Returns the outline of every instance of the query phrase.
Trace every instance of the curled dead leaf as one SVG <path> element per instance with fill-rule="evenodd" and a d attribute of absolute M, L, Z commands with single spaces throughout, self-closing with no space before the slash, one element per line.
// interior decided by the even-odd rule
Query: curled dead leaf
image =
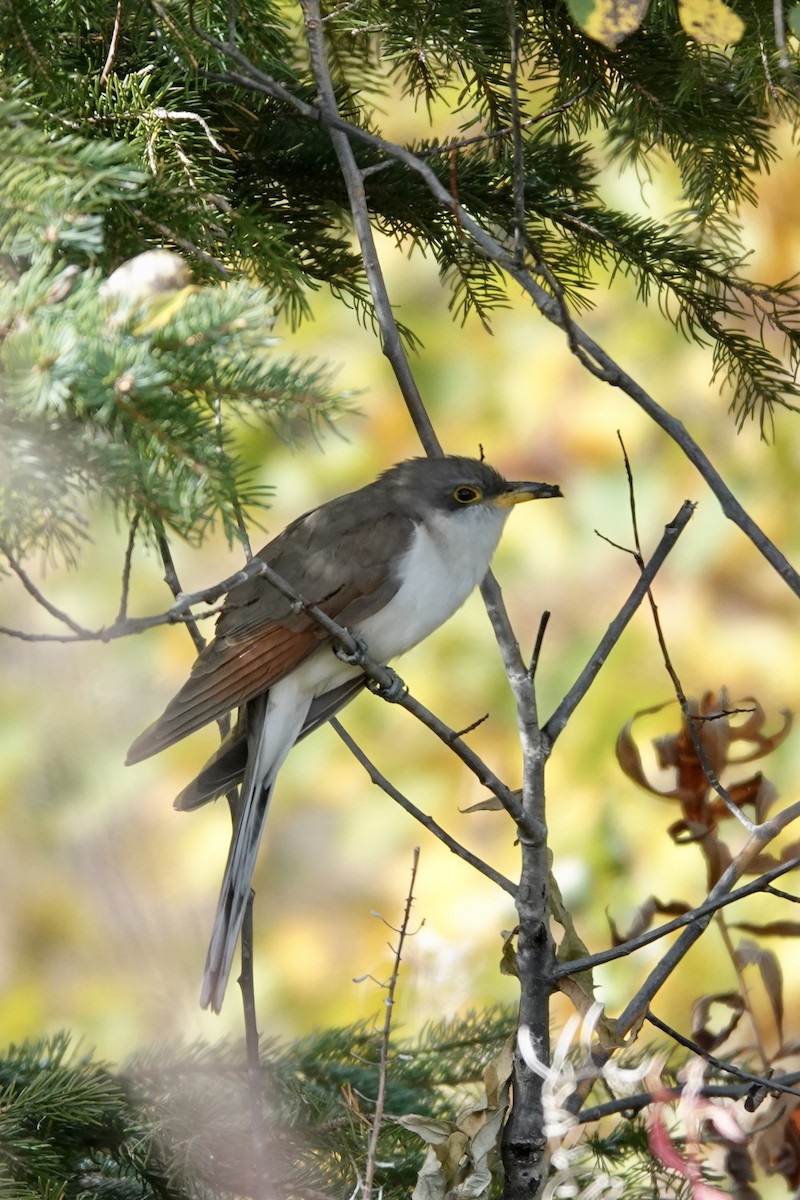
<path fill-rule="evenodd" d="M 745 1009 L 744 998 L 737 992 L 725 992 L 700 997 L 694 1003 L 692 1013 L 692 1038 L 702 1049 L 709 1052 L 724 1044 L 737 1026 Z M 710 1026 L 712 1011 L 719 1006 L 729 1009 L 731 1014 L 727 1022 L 721 1029 L 714 1031 Z"/>

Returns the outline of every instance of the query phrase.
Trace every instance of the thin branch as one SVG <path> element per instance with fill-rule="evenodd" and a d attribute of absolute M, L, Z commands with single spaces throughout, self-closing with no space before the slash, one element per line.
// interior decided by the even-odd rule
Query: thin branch
<path fill-rule="evenodd" d="M 74 621 L 69 615 L 58 608 L 48 600 L 35 584 L 15 556 L 10 547 L 0 542 L 0 550 L 6 558 L 11 568 L 18 578 L 29 595 L 49 614 L 73 631 L 75 637 L 66 640 L 82 640 L 91 635 L 89 631 Z M 22 640 L 38 640 L 38 638 L 31 637 Z"/>
<path fill-rule="evenodd" d="M 766 871 L 755 880 L 713 900 L 707 900 L 700 905 L 652 930 L 648 930 L 610 949 L 569 961 L 558 963 L 554 968 L 552 978 L 557 980 L 627 956 L 675 931 L 693 923 L 695 919 L 712 915 L 719 910 L 744 898 L 762 891 L 783 896 L 787 894 L 770 887 L 771 881 L 800 867 L 800 856 L 796 856 Z"/>
<path fill-rule="evenodd" d="M 106 59 L 99 78 L 99 83 L 102 87 L 106 82 L 113 69 L 120 37 L 123 9 L 123 0 L 118 0 L 116 10 L 113 28 Z"/>
<path fill-rule="evenodd" d="M 530 832 L 524 808 L 520 803 L 516 792 L 507 786 L 463 740 L 455 731 L 406 691 L 395 697 L 386 697 L 404 708 L 436 735 L 472 772 L 483 786 L 487 787 L 500 802 L 515 822 L 521 835 L 526 831 Z M 383 690 L 378 694 L 385 694 Z"/>
<path fill-rule="evenodd" d="M 347 190 L 355 228 L 381 334 L 382 349 L 391 364 L 421 443 L 430 456 L 441 456 L 442 449 L 414 379 L 393 313 L 375 242 L 361 174 L 348 136 L 337 128 L 339 112 L 327 58 L 319 0 L 301 0 L 313 73 L 317 85 L 321 116 L 328 129 Z"/>
<path fill-rule="evenodd" d="M 236 46 L 222 43 L 193 24 L 196 33 L 241 68 L 242 73 L 230 71 L 223 75 L 209 73 L 209 77 L 281 99 L 309 120 L 323 123 L 352 139 L 363 142 L 420 175 L 431 193 L 444 207 L 453 212 L 461 228 L 471 236 L 479 250 L 519 284 L 543 316 L 566 333 L 570 349 L 590 373 L 628 395 L 678 446 L 704 479 L 717 499 L 725 516 L 736 524 L 794 593 L 800 597 L 800 575 L 742 506 L 681 422 L 660 405 L 596 342 L 568 315 L 564 307 L 539 284 L 529 271 L 518 268 L 504 246 L 464 210 L 457 200 L 440 181 L 430 165 L 413 152 L 345 121 L 331 111 L 322 110 L 302 100 L 269 75 L 258 70 Z"/>
<path fill-rule="evenodd" d="M 238 980 L 242 994 L 244 1021 L 251 1133 L 254 1156 L 254 1171 L 256 1179 L 255 1198 L 262 1200 L 267 1200 L 274 1194 L 269 1185 L 268 1164 L 269 1160 L 264 1118 L 263 1083 L 254 991 L 253 920 L 253 893 L 251 889 L 245 909 L 241 932 L 241 972 Z"/>
<path fill-rule="evenodd" d="M 516 885 L 458 842 L 431 817 L 420 809 L 393 785 L 378 769 L 340 723 L 334 716 L 329 723 L 367 773 L 371 781 L 388 795 L 400 806 L 437 838 L 452 852 L 512 896 L 516 895 Z"/>
<path fill-rule="evenodd" d="M 234 491 L 231 498 L 231 502 L 236 521 L 239 538 L 244 550 L 246 560 L 250 561 L 253 556 L 251 544 L 238 494 Z M 217 393 L 214 397 L 214 418 L 215 430 L 220 453 L 224 452 L 224 433 L 222 413 L 222 401 L 221 394 Z"/>
<path fill-rule="evenodd" d="M 152 228 L 163 237 L 202 262 L 212 267 L 220 277 L 226 279 L 231 277 L 231 272 L 220 259 L 203 250 L 194 243 L 179 235 L 173 230 L 162 223 L 155 220 L 139 208 L 133 207 L 131 210 L 138 220 Z"/>
<path fill-rule="evenodd" d="M 664 955 L 615 1022 L 615 1032 L 621 1039 L 640 1024 L 653 998 L 707 927 L 711 919 L 711 912 L 696 918 L 682 933 Z M 745 845 L 710 891 L 708 899 L 714 901 L 730 894 L 736 881 L 746 872 L 750 864 L 773 838 L 800 815 L 799 801 L 755 828 Z"/>
<path fill-rule="evenodd" d="M 402 921 L 398 932 L 398 941 L 394 951 L 392 974 L 386 986 L 385 1011 L 381 1040 L 378 1087 L 367 1153 L 363 1186 L 364 1200 L 371 1200 L 377 1159 L 378 1144 L 385 1110 L 390 1038 L 395 997 L 404 945 L 408 934 L 408 929 L 414 898 L 413 894 L 421 849 L 414 847 L 411 875 Z"/>
<path fill-rule="evenodd" d="M 126 548 L 123 564 L 123 569 L 121 587 L 120 604 L 116 619 L 117 624 L 127 619 L 127 609 L 129 594 L 132 565 L 132 559 L 136 536 L 141 515 L 138 510 L 133 516 L 130 523 Z"/>
<path fill-rule="evenodd" d="M 514 219 L 513 228 L 515 262 L 518 268 L 524 268 L 526 238 L 525 203 L 525 178 L 523 148 L 520 114 L 518 78 L 520 39 L 520 29 L 517 21 L 515 0 L 505 0 L 510 30 L 509 95 L 512 113 Z"/>
<path fill-rule="evenodd" d="M 158 537 L 158 547 L 165 573 L 164 579 L 174 598 L 179 601 L 183 595 L 177 574 L 170 546 L 166 535 L 162 534 Z M 193 616 L 185 622 L 198 654 L 205 648 L 206 642 Z"/>
<path fill-rule="evenodd" d="M 650 585 L 693 514 L 695 505 L 686 500 L 671 523 L 666 526 L 664 533 L 648 563 L 641 569 L 641 573 L 627 600 L 609 626 L 606 632 L 578 678 L 545 725 L 544 730 L 551 741 L 555 741 L 577 706 L 584 697 L 627 625 L 647 594 Z"/>
<path fill-rule="evenodd" d="M 783 1092 L 800 1097 L 800 1093 L 795 1087 L 778 1083 L 770 1077 L 750 1073 L 725 1060 L 720 1059 L 710 1053 L 694 1041 L 686 1037 L 657 1017 L 649 1009 L 644 1019 L 680 1045 L 703 1059 L 720 1072 L 731 1075 L 745 1082 L 750 1086 L 756 1084 L 772 1090 Z"/>
<path fill-rule="evenodd" d="M 442 144 L 418 149 L 414 152 L 422 159 L 448 155 L 470 147 L 505 138 L 513 133 L 515 126 L 505 126 L 497 129 L 485 130 L 480 133 L 452 140 Z M 574 96 L 557 105 L 552 106 L 533 116 L 519 122 L 519 129 L 523 130 L 540 123 L 554 116 L 567 111 L 581 100 L 594 88 L 595 84 L 588 84 Z M 390 160 L 365 167 L 362 172 L 363 180 L 394 165 Z M 323 21 L 329 19 L 323 16 Z"/>
<path fill-rule="evenodd" d="M 631 1096 L 618 1098 L 582 1110 L 576 1117 L 577 1124 L 589 1124 L 600 1120 L 607 1116 L 620 1115 L 631 1117 L 653 1103 L 654 1097 L 652 1092 L 643 1092 Z M 737 1085 L 716 1085 L 710 1084 L 701 1086 L 698 1093 L 701 1097 L 739 1099 L 746 1097 L 753 1089 L 754 1083 Z M 754 1076 L 755 1086 L 764 1086 L 769 1089 L 797 1095 L 794 1087 L 800 1080 L 800 1071 L 783 1076 L 775 1077 L 762 1081 Z M 668 1089 L 676 1098 L 681 1095 L 687 1084 L 677 1081 L 676 1084 Z"/>
<path fill-rule="evenodd" d="M 538 665 L 539 659 L 544 639 L 545 632 L 550 619 L 551 613 L 547 610 L 542 613 L 532 654 L 531 661 L 528 671 L 530 678 L 534 681 Z"/>
<path fill-rule="evenodd" d="M 672 662 L 652 589 L 648 587 L 647 596 L 658 642 L 665 668 L 671 680 L 693 747 L 706 779 L 733 816 L 752 834 L 756 826 L 732 799 L 722 784 L 711 762 L 697 730 L 697 722 L 690 710 L 687 698 L 681 682 Z M 617 434 L 622 451 L 628 484 L 630 509 L 635 548 L 634 557 L 640 570 L 645 569 L 638 527 L 634 482 L 630 461 L 619 430 Z"/>

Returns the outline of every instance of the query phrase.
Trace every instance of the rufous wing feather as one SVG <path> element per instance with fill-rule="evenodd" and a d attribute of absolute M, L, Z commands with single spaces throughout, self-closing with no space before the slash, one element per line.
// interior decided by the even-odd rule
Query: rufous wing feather
<path fill-rule="evenodd" d="M 131 764 L 153 755 L 265 691 L 306 658 L 320 644 L 314 628 L 294 630 L 278 623 L 251 632 L 248 637 L 235 640 L 218 638 L 207 647 L 197 660 L 188 681 L 168 705 L 163 714 L 134 741 L 128 752 L 126 763 Z"/>

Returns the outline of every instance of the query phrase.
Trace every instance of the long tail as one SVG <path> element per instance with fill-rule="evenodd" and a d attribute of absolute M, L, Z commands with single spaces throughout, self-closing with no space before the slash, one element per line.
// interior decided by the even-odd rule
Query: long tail
<path fill-rule="evenodd" d="M 251 889 L 256 860 L 277 772 L 303 725 L 308 705 L 297 705 L 297 694 L 279 684 L 268 694 L 249 702 L 247 716 L 247 763 L 229 852 L 224 874 L 204 971 L 200 1000 L 201 1007 L 210 1007 L 218 1014 L 222 1005 L 234 955 Z"/>
<path fill-rule="evenodd" d="M 271 781 L 255 789 L 242 811 L 234 832 L 223 878 L 211 939 L 207 953 L 201 990 L 200 1001 L 202 1008 L 211 1007 L 217 1014 L 221 1010 L 235 950 L 251 890 L 255 864 L 274 785 Z"/>

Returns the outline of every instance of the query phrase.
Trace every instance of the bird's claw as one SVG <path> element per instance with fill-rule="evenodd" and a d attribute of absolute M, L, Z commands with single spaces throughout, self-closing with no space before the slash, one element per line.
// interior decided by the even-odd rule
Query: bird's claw
<path fill-rule="evenodd" d="M 407 690 L 404 682 L 398 674 L 388 667 L 384 667 L 383 671 L 389 676 L 388 682 L 384 684 L 373 678 L 368 678 L 366 686 L 372 692 L 389 702 L 397 702 Z"/>
<path fill-rule="evenodd" d="M 368 675 L 366 681 L 367 688 L 375 694 L 390 702 L 397 702 L 407 689 L 403 680 L 389 667 L 383 666 L 380 671 L 386 675 L 386 682 L 382 682 Z M 340 643 L 334 646 L 334 652 L 341 661 L 349 665 L 359 667 L 367 671 L 372 665 L 369 659 L 368 645 L 361 639 L 351 634 L 352 644 L 352 650 L 348 649 Z"/>
<path fill-rule="evenodd" d="M 353 649 L 349 650 L 341 643 L 334 646 L 334 652 L 341 661 L 349 665 L 363 667 L 368 659 L 368 648 L 365 642 L 361 639 L 351 634 Z"/>

